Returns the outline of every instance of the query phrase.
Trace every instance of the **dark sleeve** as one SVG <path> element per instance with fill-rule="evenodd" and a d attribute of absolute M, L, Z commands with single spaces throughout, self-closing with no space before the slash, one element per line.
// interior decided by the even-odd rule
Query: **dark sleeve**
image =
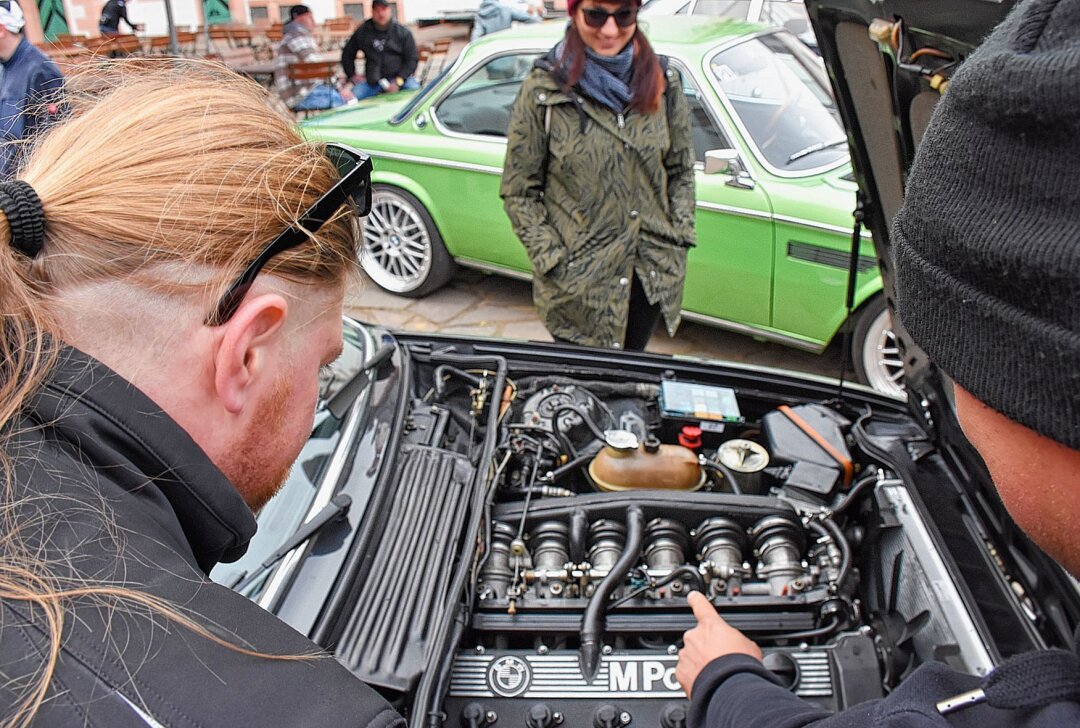
<path fill-rule="evenodd" d="M 400 75 L 404 80 L 413 75 L 414 75 L 418 65 L 418 52 L 415 40 L 413 35 L 408 29 L 401 26 L 404 34 L 403 43 L 403 60 Z"/>
<path fill-rule="evenodd" d="M 551 271 L 564 257 L 565 251 L 557 232 L 548 222 L 542 197 L 545 189 L 548 148 L 544 119 L 546 108 L 539 105 L 534 98 L 534 85 L 526 78 L 512 107 L 508 129 L 506 154 L 500 188 L 500 195 L 514 231 L 526 250 L 537 274 L 544 275 Z"/>
<path fill-rule="evenodd" d="M 747 655 L 732 654 L 714 660 L 705 667 L 694 682 L 688 724 L 688 728 L 795 728 L 810 725 L 829 716 L 828 712 L 813 707 L 777 683 L 771 672 L 764 667 L 761 662 Z"/>
<path fill-rule="evenodd" d="M 357 52 L 360 50 L 361 44 L 360 38 L 363 30 L 363 24 L 350 37 L 343 48 L 341 62 L 347 79 L 351 80 L 355 73 L 355 60 Z"/>
<path fill-rule="evenodd" d="M 688 728 L 945 728 L 956 724 L 936 711 L 937 702 L 969 691 L 981 685 L 981 678 L 955 671 L 940 663 L 928 663 L 919 667 L 885 698 L 861 702 L 835 714 L 816 708 L 776 683 L 771 673 L 758 661 L 748 656 L 732 654 L 716 659 L 704 668 L 694 683 L 688 722 Z M 966 724 L 992 726 L 1042 726 L 1077 725 L 1068 712 L 1056 714 L 1056 718 L 1069 715 L 1065 720 L 1027 721 L 1017 713 L 987 708 L 986 712 L 966 716 Z"/>
<path fill-rule="evenodd" d="M 696 245 L 695 220 L 696 203 L 695 196 L 695 156 L 689 107 L 682 89 L 681 79 L 678 73 L 672 70 L 667 73 L 667 87 L 665 95 L 671 144 L 664 159 L 668 183 L 667 193 L 672 224 L 682 244 L 687 247 Z"/>
<path fill-rule="evenodd" d="M 126 3 L 120 5 L 120 14 L 119 19 L 127 23 L 130 28 L 134 31 L 135 30 L 135 26 L 129 19 L 127 15 Z M 116 26 L 119 27 L 119 21 Z"/>

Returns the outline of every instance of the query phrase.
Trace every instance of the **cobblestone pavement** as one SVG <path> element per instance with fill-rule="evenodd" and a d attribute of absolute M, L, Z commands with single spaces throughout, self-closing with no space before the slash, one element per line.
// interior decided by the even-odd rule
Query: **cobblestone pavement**
<path fill-rule="evenodd" d="M 460 268 L 454 279 L 444 288 L 422 299 L 403 298 L 384 292 L 366 277 L 350 291 L 346 301 L 346 312 L 359 320 L 383 325 L 393 329 L 439 332 L 540 341 L 552 341 L 533 309 L 530 283 Z M 674 338 L 661 331 L 656 333 L 647 348 L 650 352 L 685 355 L 792 369 L 835 377 L 840 367 L 840 346 L 833 345 L 821 356 L 692 323 L 684 322 Z"/>

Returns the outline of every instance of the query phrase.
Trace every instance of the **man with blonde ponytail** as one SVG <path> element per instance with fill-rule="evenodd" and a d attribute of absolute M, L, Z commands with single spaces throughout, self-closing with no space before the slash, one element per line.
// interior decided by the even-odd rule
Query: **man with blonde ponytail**
<path fill-rule="evenodd" d="M 239 558 L 256 529 L 253 513 L 272 495 L 305 441 L 312 422 L 319 369 L 340 353 L 343 290 L 356 262 L 356 242 L 350 220 L 355 201 L 363 205 L 371 168 L 367 156 L 346 147 L 307 143 L 271 109 L 267 94 L 252 83 L 196 63 L 170 61 L 158 67 L 129 66 L 105 79 L 76 79 L 70 114 L 36 143 L 17 180 L 0 184 L 0 529 L 0 724 L 7 726 L 345 726 L 391 728 L 403 722 L 383 699 L 302 636 L 239 595 L 206 578 L 214 564 Z"/>

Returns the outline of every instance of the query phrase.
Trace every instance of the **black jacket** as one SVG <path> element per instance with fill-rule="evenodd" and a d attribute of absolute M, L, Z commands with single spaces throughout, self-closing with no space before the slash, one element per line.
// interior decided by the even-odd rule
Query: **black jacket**
<path fill-rule="evenodd" d="M 835 715 L 819 710 L 775 682 L 770 672 L 758 661 L 746 655 L 734 654 L 719 658 L 708 664 L 694 682 L 688 728 L 1066 728 L 1080 726 L 1080 705 L 1075 701 L 1080 685 L 1075 685 L 1077 664 L 1074 655 L 1063 680 L 1052 680 L 1045 665 L 1031 659 L 1033 652 L 1007 662 L 995 672 L 1004 675 L 1004 666 L 1012 666 L 1007 687 L 1005 678 L 997 686 L 1009 688 L 1007 698 L 1012 704 L 1027 706 L 1009 710 L 992 707 L 988 702 L 966 706 L 944 716 L 937 710 L 937 704 L 986 685 L 992 680 L 994 673 L 986 680 L 957 672 L 937 663 L 924 664 L 908 677 L 887 698 L 863 702 Z M 1040 694 L 1053 681 L 1058 700 L 1040 700 Z M 1002 702 L 1000 691 L 994 694 L 994 702 Z M 1060 698 L 1071 691 L 1073 700 Z"/>
<path fill-rule="evenodd" d="M 21 543 L 39 561 L 44 560 L 61 586 L 122 586 L 159 597 L 231 643 L 278 655 L 311 654 L 316 649 L 307 639 L 242 596 L 207 579 L 207 573 L 217 561 L 239 558 L 255 530 L 255 520 L 239 494 L 184 431 L 135 387 L 98 362 L 67 348 L 55 373 L 20 418 L 7 429 L 15 506 L 4 526 L 18 528 Z M 35 726 L 96 726 L 109 727 L 248 725 L 271 726 L 348 726 L 386 728 L 403 724 L 385 701 L 329 656 L 293 661 L 245 655 L 215 643 L 132 601 L 107 597 L 78 597 L 65 601 L 62 652 Z M 18 686 L 40 669 L 47 644 L 42 610 L 22 601 L 0 600 L 0 705 L 9 718 Z M 6 564 L 18 556 L 7 541 L 0 545 Z"/>
<path fill-rule="evenodd" d="M 415 41 L 410 31 L 393 20 L 386 29 L 378 29 L 373 20 L 369 19 L 362 24 L 352 35 L 344 47 L 342 54 L 342 64 L 347 78 L 351 79 L 355 73 L 355 59 L 358 51 L 363 51 L 365 62 L 365 79 L 368 84 L 374 86 L 382 79 L 393 81 L 397 76 L 405 79 L 415 74 L 418 62 L 418 53 Z"/>
<path fill-rule="evenodd" d="M 118 33 L 120 20 L 124 21 L 133 32 L 136 26 L 128 19 L 125 0 L 108 0 L 101 13 L 99 21 L 99 29 Z"/>

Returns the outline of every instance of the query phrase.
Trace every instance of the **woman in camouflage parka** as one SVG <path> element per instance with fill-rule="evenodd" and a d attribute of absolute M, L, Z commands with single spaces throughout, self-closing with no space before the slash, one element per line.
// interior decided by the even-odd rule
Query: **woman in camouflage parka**
<path fill-rule="evenodd" d="M 534 301 L 549 332 L 558 340 L 601 347 L 643 349 L 662 314 L 672 335 L 679 322 L 688 247 L 694 246 L 694 157 L 689 112 L 679 78 L 652 50 L 636 23 L 636 3 L 573 0 L 569 6 L 571 21 L 564 39 L 536 64 L 524 82 L 512 109 L 501 193 L 507 213 L 532 262 Z"/>

